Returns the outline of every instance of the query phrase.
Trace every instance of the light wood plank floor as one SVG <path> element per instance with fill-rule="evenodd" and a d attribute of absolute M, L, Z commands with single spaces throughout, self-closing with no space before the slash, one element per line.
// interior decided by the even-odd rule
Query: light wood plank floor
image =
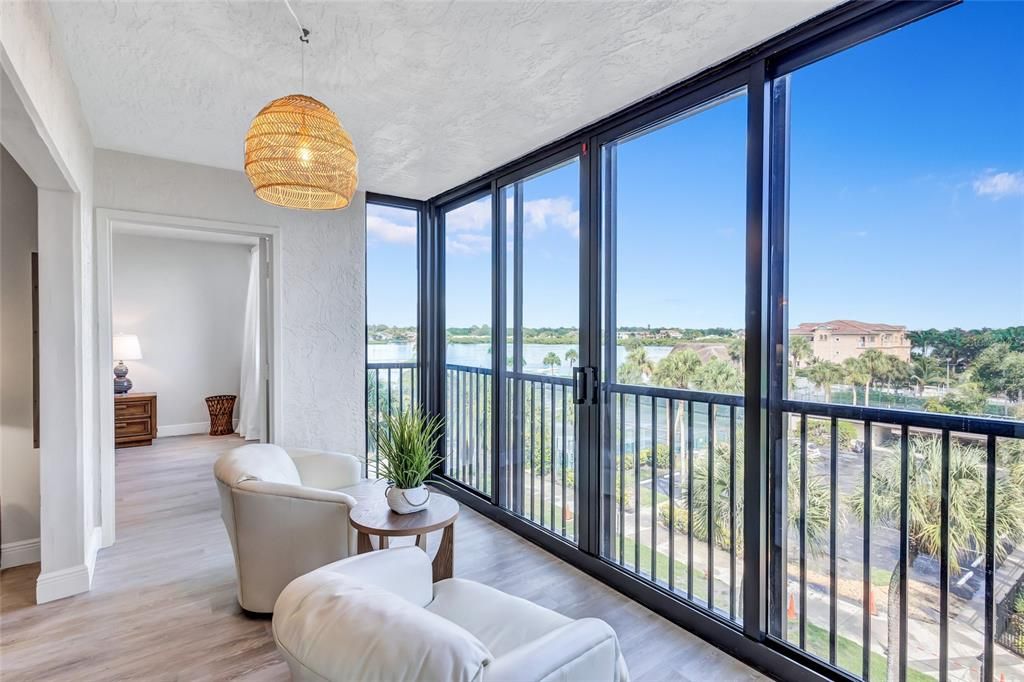
<path fill-rule="evenodd" d="M 0 676 L 5 680 L 216 680 L 243 678 L 250 680 L 288 680 L 288 670 L 275 651 L 268 619 L 243 616 L 235 600 L 234 573 L 227 536 L 221 522 L 212 466 L 218 452 L 233 444 L 234 437 L 191 436 L 160 439 L 150 447 L 121 450 L 117 452 L 117 543 L 99 554 L 92 592 L 40 606 L 34 605 L 34 587 L 39 564 L 4 570 L 0 579 Z M 478 580 L 575 617 L 592 616 L 606 619 L 618 633 L 634 680 L 762 680 L 755 672 L 715 648 L 465 507 L 456 525 L 455 575 Z"/>

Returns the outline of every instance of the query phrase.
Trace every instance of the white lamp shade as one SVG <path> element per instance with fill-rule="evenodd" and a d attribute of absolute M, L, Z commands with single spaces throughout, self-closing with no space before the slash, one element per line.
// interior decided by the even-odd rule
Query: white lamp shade
<path fill-rule="evenodd" d="M 141 349 L 137 335 L 131 334 L 118 334 L 113 337 L 113 358 L 116 360 L 137 360 L 142 359 Z"/>

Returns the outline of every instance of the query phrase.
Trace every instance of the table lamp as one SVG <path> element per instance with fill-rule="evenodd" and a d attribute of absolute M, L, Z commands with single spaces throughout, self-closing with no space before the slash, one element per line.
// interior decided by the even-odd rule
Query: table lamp
<path fill-rule="evenodd" d="M 132 334 L 118 334 L 113 337 L 113 357 L 118 360 L 118 364 L 114 367 L 114 394 L 126 394 L 132 387 L 132 382 L 127 377 L 128 369 L 123 361 L 142 359 L 140 344 L 137 336 Z"/>

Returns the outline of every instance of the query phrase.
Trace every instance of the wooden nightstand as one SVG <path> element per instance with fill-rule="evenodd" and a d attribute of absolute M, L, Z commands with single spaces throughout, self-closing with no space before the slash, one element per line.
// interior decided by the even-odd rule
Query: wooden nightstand
<path fill-rule="evenodd" d="M 157 434 L 157 393 L 128 393 L 116 395 L 114 399 L 115 447 L 119 448 L 151 445 Z"/>

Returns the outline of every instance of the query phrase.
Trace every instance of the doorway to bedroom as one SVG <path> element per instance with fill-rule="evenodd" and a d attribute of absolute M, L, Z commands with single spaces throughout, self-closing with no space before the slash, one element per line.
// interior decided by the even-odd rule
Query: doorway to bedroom
<path fill-rule="evenodd" d="M 100 209 L 97 215 L 98 314 L 100 321 L 98 381 L 101 429 L 101 504 L 110 511 L 103 518 L 113 518 L 115 467 L 125 449 L 172 445 L 172 440 L 201 434 L 223 439 L 225 450 L 244 441 L 272 442 L 278 417 L 275 351 L 279 334 L 279 286 L 274 272 L 281 253 L 277 228 Z M 112 542 L 113 524 L 103 530 Z"/>

